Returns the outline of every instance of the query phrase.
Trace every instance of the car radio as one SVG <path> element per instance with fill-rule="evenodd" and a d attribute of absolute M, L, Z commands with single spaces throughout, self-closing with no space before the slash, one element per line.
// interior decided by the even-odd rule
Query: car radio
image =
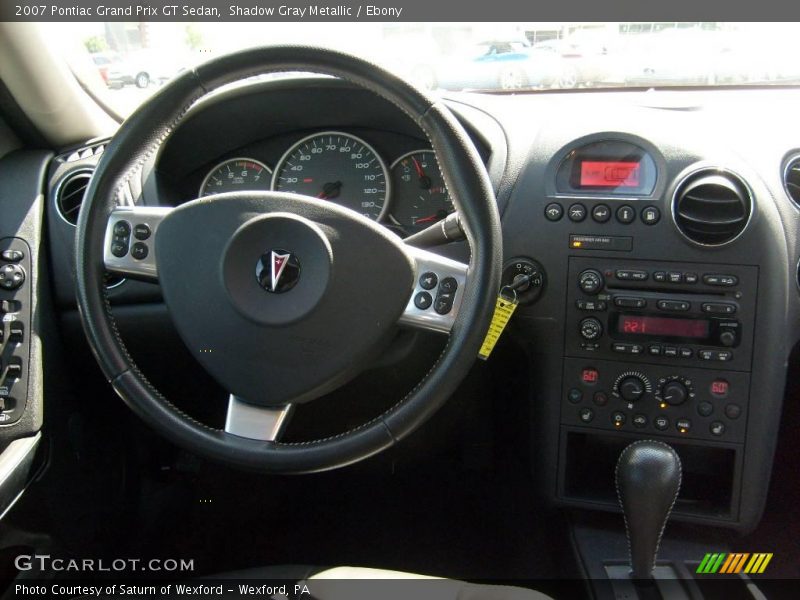
<path fill-rule="evenodd" d="M 570 259 L 567 301 L 566 355 L 580 357 L 590 356 L 659 363 L 664 362 L 700 367 L 719 368 L 742 370 L 750 369 L 758 271 L 756 267 L 733 265 L 729 266 L 604 259 L 574 257 Z"/>

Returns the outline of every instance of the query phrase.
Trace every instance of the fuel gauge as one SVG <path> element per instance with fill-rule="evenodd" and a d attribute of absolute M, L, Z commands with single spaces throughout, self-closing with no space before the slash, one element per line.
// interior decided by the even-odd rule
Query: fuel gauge
<path fill-rule="evenodd" d="M 390 217 L 397 224 L 410 234 L 418 232 L 443 219 L 455 210 L 446 187 L 434 153 L 429 150 L 416 150 L 402 156 L 391 166 L 391 173 L 393 194 Z"/>

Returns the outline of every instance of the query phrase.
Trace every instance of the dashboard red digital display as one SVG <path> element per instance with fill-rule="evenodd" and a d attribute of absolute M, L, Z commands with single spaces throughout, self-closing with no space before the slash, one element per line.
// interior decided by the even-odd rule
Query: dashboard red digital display
<path fill-rule="evenodd" d="M 708 338 L 710 327 L 709 321 L 700 319 L 687 319 L 630 315 L 620 315 L 617 325 L 618 332 L 624 334 L 674 337 L 679 338 L 702 339 Z"/>
<path fill-rule="evenodd" d="M 621 188 L 635 188 L 640 186 L 640 177 L 641 163 L 637 161 L 616 161 L 582 160 L 580 166 L 580 176 L 579 183 L 581 187 Z"/>

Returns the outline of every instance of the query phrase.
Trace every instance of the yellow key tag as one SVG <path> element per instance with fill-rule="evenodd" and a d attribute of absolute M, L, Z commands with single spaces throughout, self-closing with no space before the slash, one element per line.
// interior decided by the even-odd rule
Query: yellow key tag
<path fill-rule="evenodd" d="M 485 360 L 489 357 L 514 312 L 518 305 L 518 302 L 515 291 L 512 299 L 504 297 L 501 289 L 501 292 L 497 299 L 495 310 L 488 331 L 478 354 L 478 358 Z"/>

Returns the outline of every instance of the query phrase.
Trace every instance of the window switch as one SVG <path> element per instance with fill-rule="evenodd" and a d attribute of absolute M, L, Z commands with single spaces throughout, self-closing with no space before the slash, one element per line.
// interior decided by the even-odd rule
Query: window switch
<path fill-rule="evenodd" d="M 24 334 L 23 323 L 16 321 L 11 323 L 9 330 L 9 342 L 13 342 L 18 344 L 23 342 Z"/>
<path fill-rule="evenodd" d="M 18 363 L 12 363 L 7 366 L 5 380 L 13 379 L 20 379 L 22 375 L 22 365 Z"/>

